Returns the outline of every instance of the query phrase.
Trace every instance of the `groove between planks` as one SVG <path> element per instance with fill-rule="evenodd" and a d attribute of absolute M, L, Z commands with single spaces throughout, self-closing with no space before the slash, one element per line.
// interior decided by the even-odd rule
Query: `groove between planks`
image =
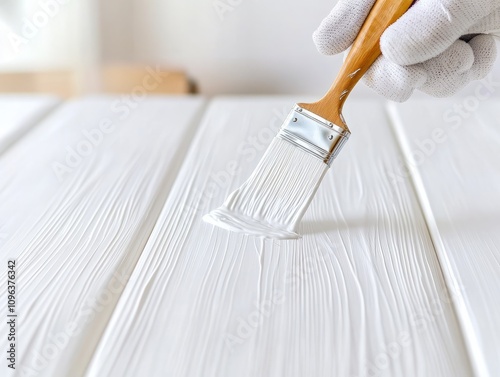
<path fill-rule="evenodd" d="M 126 115 L 113 111 L 114 97 L 97 97 L 66 103 L 10 149 L 0 160 L 0 168 L 4 173 L 0 178 L 0 210 L 2 214 L 2 230 L 5 235 L 1 251 L 2 259 L 17 258 L 18 270 L 19 320 L 18 369 L 9 375 L 65 376 L 82 375 L 132 270 L 149 236 L 176 175 L 176 167 L 187 149 L 196 124 L 192 123 L 204 100 L 198 98 L 149 96 Z M 83 154 L 59 179 L 54 170 L 54 162 L 64 163 L 69 149 L 78 150 L 78 145 L 88 138 L 84 131 L 95 137 L 91 153 Z M 103 121 L 108 125 L 100 136 L 95 136 Z M 1 349 L 6 349 L 6 336 L 0 339 Z M 7 311 L 4 299 L 0 304 L 1 312 Z M 5 297 L 6 285 L 2 285 L 0 296 Z M 6 272 L 1 270 L 0 280 L 5 282 Z M 106 119 L 113 122 L 112 129 Z"/>
<path fill-rule="evenodd" d="M 253 169 L 293 102 L 290 98 L 259 98 L 219 99 L 211 103 L 176 182 L 111 318 L 85 376 L 161 376 L 301 376 L 366 376 L 470 376 L 472 372 L 459 327 L 424 218 L 410 181 L 396 188 L 385 174 L 394 168 L 398 151 L 381 104 L 354 101 L 345 113 L 354 134 L 327 176 L 302 223 L 303 240 L 298 241 L 263 241 L 246 236 L 231 234 L 202 222 L 201 215 L 221 203 L 230 191 L 238 187 Z"/>
<path fill-rule="evenodd" d="M 498 128 L 499 109 L 496 100 L 478 101 L 478 107 L 459 116 L 457 106 L 463 106 L 466 99 L 459 97 L 435 102 L 414 101 L 397 107 L 393 105 L 389 109 L 394 121 L 394 127 L 403 149 L 404 157 L 411 168 L 411 175 L 407 178 L 414 181 L 445 274 L 450 285 L 476 376 L 497 376 L 500 372 L 500 324 L 498 319 L 500 315 L 500 241 L 497 227 L 500 222 L 500 203 L 498 199 L 500 188 L 498 161 L 499 157 L 500 135 Z M 425 113 L 427 121 L 415 124 L 419 118 L 416 108 L 420 114 Z"/>

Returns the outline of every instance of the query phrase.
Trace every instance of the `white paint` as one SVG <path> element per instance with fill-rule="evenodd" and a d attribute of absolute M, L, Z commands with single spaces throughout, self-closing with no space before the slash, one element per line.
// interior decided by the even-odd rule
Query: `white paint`
<path fill-rule="evenodd" d="M 119 297 L 152 230 L 162 205 L 167 196 L 194 131 L 193 116 L 201 109 L 202 101 L 196 98 L 148 96 L 125 115 L 113 111 L 114 97 L 90 98 L 67 103 L 52 114 L 0 157 L 0 234 L 0 260 L 17 257 L 18 271 L 18 308 L 19 317 L 16 373 L 10 373 L 2 364 L 2 376 L 82 376 Z M 51 166 L 55 162 L 65 163 L 69 150 L 87 141 L 91 131 L 94 136 L 91 152 L 73 160 L 70 171 L 59 181 Z M 0 271 L 0 311 L 6 314 L 6 263 Z M 7 336 L 1 336 L 0 349 L 7 350 Z M 101 137 L 91 130 L 101 130 Z"/>
<path fill-rule="evenodd" d="M 285 241 L 265 240 L 225 231 L 202 222 L 202 215 L 220 203 L 253 171 L 265 151 L 267 143 L 253 143 L 261 131 L 276 123 L 275 114 L 300 98 L 273 98 L 216 99 L 208 110 L 161 213 L 87 369 L 86 376 L 238 376 L 317 376 L 468 377 L 472 375 L 469 359 L 420 205 L 409 180 L 395 187 L 384 173 L 396 168 L 399 151 L 381 104 L 352 101 L 346 105 L 345 116 L 354 133 L 324 180 L 304 217 L 300 230 L 305 235 L 301 240 Z"/>
<path fill-rule="evenodd" d="M 2 95 L 0 98 L 0 112 L 1 116 L 0 133 L 0 155 L 27 132 L 43 117 L 59 103 L 59 99 L 49 96 L 13 95 Z"/>
<path fill-rule="evenodd" d="M 204 220 L 210 223 L 232 231 L 269 238 L 282 239 L 295 239 L 301 237 L 297 232 L 301 220 L 328 169 L 328 165 L 316 157 L 279 138 L 274 138 L 271 144 L 257 166 L 248 179 L 242 186 L 230 194 L 222 206 L 205 216 Z"/>
<path fill-rule="evenodd" d="M 411 179 L 415 183 L 444 273 L 454 292 L 454 301 L 474 367 L 476 376 L 500 376 L 500 235 L 499 231 L 500 217 L 500 126 L 500 111 L 497 100 L 487 100 L 476 92 L 478 97 L 456 98 L 452 100 L 436 100 L 432 102 L 416 101 L 392 107 L 393 118 L 407 159 L 412 167 Z M 420 114 L 426 114 L 423 122 Z"/>

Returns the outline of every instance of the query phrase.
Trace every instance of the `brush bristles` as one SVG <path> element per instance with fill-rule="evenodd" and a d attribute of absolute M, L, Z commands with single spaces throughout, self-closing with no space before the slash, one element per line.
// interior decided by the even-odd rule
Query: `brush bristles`
<path fill-rule="evenodd" d="M 279 138 L 274 138 L 265 154 L 252 174 L 242 186 L 231 194 L 220 208 L 205 216 L 204 220 L 220 227 L 235 231 L 272 238 L 284 239 L 301 237 L 297 232 L 297 228 L 315 193 L 328 167 L 324 162 L 307 152 Z"/>

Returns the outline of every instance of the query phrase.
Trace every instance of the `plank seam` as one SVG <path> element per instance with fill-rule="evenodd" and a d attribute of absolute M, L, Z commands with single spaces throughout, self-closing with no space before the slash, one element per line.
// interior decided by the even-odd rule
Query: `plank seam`
<path fill-rule="evenodd" d="M 488 370 L 486 361 L 480 351 L 479 341 L 474 330 L 473 321 L 469 314 L 465 300 L 460 288 L 459 277 L 455 276 L 449 259 L 446 254 L 444 243 L 441 237 L 431 205 L 421 176 L 417 167 L 418 166 L 411 152 L 411 147 L 406 139 L 402 120 L 398 113 L 395 103 L 388 102 L 385 107 L 388 115 L 389 125 L 395 136 L 397 144 L 409 173 L 409 178 L 421 210 L 427 228 L 447 287 L 451 294 L 452 299 L 451 304 L 461 330 L 463 339 L 469 358 L 469 362 L 476 377 L 486 377 L 490 376 Z"/>
<path fill-rule="evenodd" d="M 173 175 L 172 183 L 168 192 L 161 193 L 152 205 L 152 207 L 161 206 L 152 222 L 150 230 L 146 236 L 143 245 L 132 269 L 130 270 L 129 277 L 132 276 L 140 260 L 157 224 L 164 207 L 168 200 L 171 194 L 171 188 L 175 185 L 178 175 L 182 168 L 185 162 L 185 158 L 192 146 L 192 142 L 197 130 L 200 126 L 203 117 L 210 101 L 203 101 L 196 113 L 190 121 L 185 135 L 182 140 L 181 146 L 176 153 L 175 163 L 169 169 Z M 95 345 L 92 355 L 89 360 L 86 366 L 82 371 L 81 377 L 88 375 L 90 365 L 93 363 L 96 353 L 101 346 L 102 337 L 108 329 L 110 322 L 114 315 L 117 307 L 129 282 L 127 281 L 116 301 L 113 309 L 107 320 L 106 324 L 102 330 L 100 339 Z M 162 187 L 167 186 L 164 181 Z M 168 177 L 164 177 L 166 182 Z"/>

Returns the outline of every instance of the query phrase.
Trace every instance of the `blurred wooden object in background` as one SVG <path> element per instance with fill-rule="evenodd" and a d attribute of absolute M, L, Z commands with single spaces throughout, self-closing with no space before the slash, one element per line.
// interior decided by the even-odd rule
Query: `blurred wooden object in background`
<path fill-rule="evenodd" d="M 0 72 L 0 92 L 5 93 L 41 93 L 52 94 L 64 98 L 72 97 L 78 95 L 78 84 L 77 75 L 72 71 L 53 71 Z"/>
<path fill-rule="evenodd" d="M 135 66 L 129 65 L 110 65 L 101 69 L 97 79 L 100 93 L 129 93 L 133 91 L 139 91 L 152 94 L 188 94 L 194 92 L 194 87 L 187 77 L 184 72 L 168 70 L 154 65 Z M 62 98 L 68 98 L 91 93 L 82 84 L 85 79 L 78 71 L 28 71 L 24 72 L 0 72 L 0 93 L 35 93 L 52 94 Z"/>
<path fill-rule="evenodd" d="M 101 88 L 103 92 L 112 93 L 126 93 L 130 92 L 137 87 L 144 89 L 147 93 L 162 94 L 187 94 L 193 92 L 191 84 L 186 76 L 183 72 L 164 69 L 155 65 L 143 66 L 117 65 L 107 66 L 102 69 L 101 84 Z"/>

